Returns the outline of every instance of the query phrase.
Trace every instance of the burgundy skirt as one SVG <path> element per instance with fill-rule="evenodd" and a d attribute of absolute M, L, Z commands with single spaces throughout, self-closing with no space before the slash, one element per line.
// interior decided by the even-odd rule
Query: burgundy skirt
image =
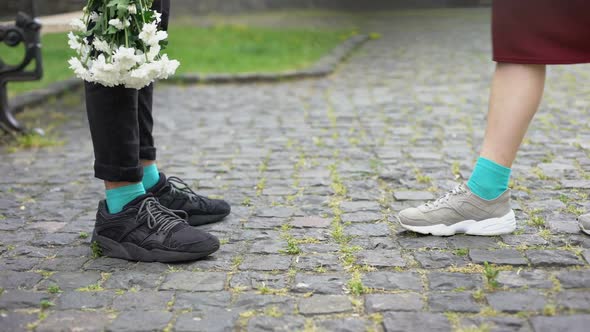
<path fill-rule="evenodd" d="M 590 0 L 493 0 L 492 23 L 493 59 L 498 62 L 536 64 L 563 64 L 590 63 Z"/>

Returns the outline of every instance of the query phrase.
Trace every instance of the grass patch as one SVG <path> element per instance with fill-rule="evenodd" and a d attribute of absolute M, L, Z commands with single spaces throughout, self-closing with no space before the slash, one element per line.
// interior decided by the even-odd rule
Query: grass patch
<path fill-rule="evenodd" d="M 50 135 L 46 136 L 42 136 L 35 133 L 28 133 L 23 135 L 16 135 L 14 141 L 12 141 L 8 144 L 7 149 L 8 153 L 13 153 L 25 149 L 32 149 L 50 147 L 58 146 L 62 146 L 65 142 L 54 138 Z"/>
<path fill-rule="evenodd" d="M 178 73 L 198 72 L 203 73 L 278 72 L 303 68 L 312 64 L 352 34 L 347 31 L 300 29 L 284 29 L 238 26 L 228 26 L 198 27 L 186 24 L 170 26 L 169 35 L 169 47 L 166 51 L 171 58 L 178 59 L 181 63 Z M 8 87 L 9 97 L 25 92 L 43 88 L 54 82 L 65 80 L 74 75 L 68 67 L 67 60 L 74 54 L 68 47 L 66 33 L 51 33 L 42 36 L 42 45 L 44 74 L 42 80 L 29 82 L 9 83 Z M 24 52 L 22 47 L 13 48 L 1 43 L 0 50 L 3 60 L 9 64 L 16 64 L 21 60 Z"/>

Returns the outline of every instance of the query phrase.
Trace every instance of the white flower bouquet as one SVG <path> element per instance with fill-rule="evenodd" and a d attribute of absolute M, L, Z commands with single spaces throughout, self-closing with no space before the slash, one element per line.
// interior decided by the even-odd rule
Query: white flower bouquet
<path fill-rule="evenodd" d="M 109 87 L 123 85 L 128 88 L 140 89 L 148 85 L 157 79 L 166 79 L 175 72 L 179 65 L 178 61 L 169 59 L 167 55 L 160 52 L 167 46 L 167 32 L 159 29 L 161 13 L 150 9 L 152 4 L 153 0 L 89 0 L 83 11 L 83 18 L 72 20 L 71 25 L 73 30 L 68 35 L 70 47 L 76 51 L 76 56 L 69 60 L 70 67 L 78 77 L 86 81 L 97 83 Z"/>

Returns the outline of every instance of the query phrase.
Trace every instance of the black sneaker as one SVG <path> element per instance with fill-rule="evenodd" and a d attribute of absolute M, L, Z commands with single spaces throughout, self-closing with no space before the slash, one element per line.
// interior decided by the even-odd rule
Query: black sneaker
<path fill-rule="evenodd" d="M 179 211 L 172 211 L 162 206 L 150 193 L 137 198 L 125 206 L 122 212 L 114 214 L 109 214 L 105 200 L 99 203 L 95 228 L 93 234 L 92 241 L 97 243 L 101 251 L 102 255 L 135 261 L 156 262 L 171 262 L 195 260 L 209 255 L 219 249 L 219 241 L 215 236 L 192 227 L 177 215 Z"/>
<path fill-rule="evenodd" d="M 211 223 L 219 221 L 229 214 L 231 210 L 230 206 L 227 202 L 217 199 L 210 199 L 197 194 L 183 181 L 177 177 L 171 177 L 167 178 L 163 173 L 160 173 L 160 178 L 157 184 L 147 191 L 153 194 L 159 201 L 164 206 L 172 210 L 180 210 L 186 212 L 188 216 L 188 223 L 193 226 L 197 226 Z"/>

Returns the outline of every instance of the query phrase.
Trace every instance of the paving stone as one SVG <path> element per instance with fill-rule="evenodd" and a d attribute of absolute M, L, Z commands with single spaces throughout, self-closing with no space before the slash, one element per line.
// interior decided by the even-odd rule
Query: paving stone
<path fill-rule="evenodd" d="M 283 331 L 287 332 L 294 331 L 303 330 L 305 325 L 305 319 L 301 317 L 295 316 L 269 317 L 271 316 L 257 316 L 250 319 L 247 326 L 247 331 Z"/>
<path fill-rule="evenodd" d="M 492 237 L 470 236 L 458 235 L 460 236 L 454 236 L 447 239 L 449 243 L 451 248 L 459 249 L 463 248 L 472 249 L 494 249 L 498 248 L 498 240 Z"/>
<path fill-rule="evenodd" d="M 66 310 L 71 309 L 77 310 L 86 309 L 94 309 L 107 307 L 111 305 L 115 296 L 113 292 L 107 291 L 88 292 L 76 291 L 65 291 L 56 299 L 55 304 L 57 308 Z"/>
<path fill-rule="evenodd" d="M 121 295 L 115 296 L 113 300 L 112 308 L 118 311 L 150 310 L 158 310 L 156 309 L 166 310 L 169 301 L 171 301 L 173 297 L 173 292 L 161 291 L 143 291 L 139 292 L 127 292 Z"/>
<path fill-rule="evenodd" d="M 176 320 L 175 327 L 174 326 L 175 331 L 184 332 L 229 332 L 234 331 L 234 326 L 238 316 L 238 314 L 224 309 L 218 309 L 205 312 L 189 312 L 180 314 Z"/>
<path fill-rule="evenodd" d="M 377 212 L 363 211 L 358 212 L 344 213 L 341 218 L 343 222 L 348 223 L 346 222 L 357 223 L 375 222 L 383 219 L 383 215 L 381 213 Z"/>
<path fill-rule="evenodd" d="M 298 273 L 295 277 L 291 291 L 298 293 L 307 293 L 312 292 L 315 294 L 340 294 L 344 293 L 344 289 L 348 279 L 345 275 L 337 274 L 328 274 L 314 275 Z"/>
<path fill-rule="evenodd" d="M 536 270 L 528 271 L 522 270 L 520 271 L 500 271 L 496 279 L 501 287 L 516 288 L 526 287 L 533 288 L 543 288 L 547 289 L 553 287 L 553 283 L 548 272 L 540 270 Z"/>
<path fill-rule="evenodd" d="M 558 331 L 579 332 L 583 332 L 587 331 L 590 320 L 590 315 L 583 314 L 554 317 L 537 316 L 530 319 L 531 324 L 535 332 L 549 332 Z"/>
<path fill-rule="evenodd" d="M 252 246 L 249 251 L 249 253 L 256 254 L 277 254 L 285 250 L 286 246 L 286 241 L 278 239 L 273 239 L 269 240 L 258 241 L 252 244 Z"/>
<path fill-rule="evenodd" d="M 590 291 L 574 290 L 568 290 L 557 294 L 556 298 L 556 302 L 559 307 L 566 309 L 581 310 L 585 310 L 590 308 Z"/>
<path fill-rule="evenodd" d="M 41 283 L 38 287 L 38 289 L 46 289 L 50 286 L 55 285 L 59 286 L 63 290 L 70 290 L 85 287 L 96 283 L 101 280 L 101 275 L 97 272 L 57 272 L 52 275 Z"/>
<path fill-rule="evenodd" d="M 562 271 L 557 273 L 556 277 L 559 281 L 563 289 L 564 288 L 590 288 L 590 270 L 580 270 L 578 271 Z"/>
<path fill-rule="evenodd" d="M 276 275 L 267 273 L 251 272 L 240 272 L 233 275 L 230 281 L 230 287 L 235 288 L 258 289 L 262 287 L 268 287 L 274 289 L 278 289 L 285 288 L 287 284 L 287 277 L 283 275 Z"/>
<path fill-rule="evenodd" d="M 41 300 L 50 300 L 52 295 L 45 293 L 21 290 L 5 290 L 0 297 L 0 309 L 9 309 L 32 308 L 39 308 Z"/>
<path fill-rule="evenodd" d="M 397 294 L 369 294 L 365 296 L 365 308 L 368 313 L 371 313 L 387 311 L 421 311 L 424 305 L 424 301 L 420 295 L 416 293 L 401 293 Z"/>
<path fill-rule="evenodd" d="M 352 311 L 352 305 L 347 296 L 341 295 L 315 295 L 308 298 L 302 298 L 299 303 L 299 312 L 304 315 L 331 314 L 343 313 Z"/>
<path fill-rule="evenodd" d="M 272 207 L 268 208 L 265 208 L 260 210 L 255 213 L 259 217 L 267 217 L 286 218 L 290 217 L 296 214 L 296 212 L 294 209 L 285 207 Z"/>
<path fill-rule="evenodd" d="M 106 326 L 110 323 L 111 319 L 108 313 L 95 311 L 91 312 L 69 310 L 65 311 L 61 311 L 51 314 L 36 327 L 35 331 L 43 332 L 66 331 L 77 331 L 86 332 L 95 331 L 97 332 L 104 331 Z"/>
<path fill-rule="evenodd" d="M 449 293 L 433 293 L 429 295 L 428 303 L 429 307 L 432 312 L 446 312 L 450 311 L 455 312 L 469 312 L 476 313 L 480 311 L 480 307 L 475 301 L 470 293 L 460 292 L 453 292 Z"/>
<path fill-rule="evenodd" d="M 501 236 L 504 242 L 509 245 L 514 246 L 524 245 L 535 246 L 543 246 L 548 244 L 548 242 L 540 236 L 536 234 L 523 234 L 521 235 L 503 235 Z"/>
<path fill-rule="evenodd" d="M 121 312 L 113 322 L 107 327 L 107 331 L 146 331 L 163 330 L 168 324 L 173 317 L 172 313 L 164 311 L 143 311 L 127 311 Z"/>
<path fill-rule="evenodd" d="M 558 233 L 577 234 L 581 232 L 577 221 L 573 220 L 558 220 L 550 219 L 546 221 L 550 230 L 554 233 Z"/>
<path fill-rule="evenodd" d="M 424 268 L 429 269 L 433 269 L 444 268 L 452 266 L 462 266 L 466 265 L 468 261 L 465 256 L 460 256 L 456 255 L 451 252 L 437 251 L 417 251 L 413 253 L 415 258 L 420 264 Z"/>
<path fill-rule="evenodd" d="M 324 228 L 329 227 L 331 223 L 331 219 L 314 216 L 307 217 L 295 217 L 291 223 L 292 226 L 296 228 Z"/>
<path fill-rule="evenodd" d="M 231 300 L 231 293 L 227 292 L 207 293 L 199 293 L 178 293 L 174 300 L 174 309 L 179 310 L 190 309 L 194 311 L 209 311 L 213 308 L 220 308 L 220 309 L 229 307 Z"/>
<path fill-rule="evenodd" d="M 382 290 L 411 290 L 420 291 L 423 289 L 421 277 L 418 273 L 412 272 L 397 272 L 381 271 L 379 272 L 367 272 L 362 278 L 363 285 L 367 287 Z"/>
<path fill-rule="evenodd" d="M 0 325 L 4 331 L 9 331 L 13 332 L 20 331 L 28 331 L 27 326 L 38 320 L 38 315 L 34 313 L 27 313 L 11 311 L 6 312 L 0 312 Z"/>
<path fill-rule="evenodd" d="M 348 235 L 364 237 L 368 236 L 377 237 L 385 236 L 389 236 L 390 234 L 389 226 L 384 223 L 373 224 L 357 223 L 349 226 L 345 228 L 345 233 Z"/>
<path fill-rule="evenodd" d="M 241 270 L 254 270 L 265 271 L 282 270 L 286 270 L 290 267 L 291 261 L 291 257 L 284 255 L 245 255 L 243 261 L 238 268 Z"/>
<path fill-rule="evenodd" d="M 120 289 L 129 289 L 133 288 L 138 289 L 154 289 L 158 285 L 160 281 L 163 277 L 159 274 L 149 273 L 137 271 L 120 271 L 112 274 L 103 284 L 103 288 Z"/>
<path fill-rule="evenodd" d="M 419 249 L 423 248 L 438 249 L 444 249 L 448 248 L 448 243 L 446 239 L 441 237 L 433 236 L 423 236 L 419 237 L 414 237 L 416 238 L 408 237 L 403 237 L 398 240 L 402 248 L 409 249 Z"/>
<path fill-rule="evenodd" d="M 491 264 L 510 265 L 526 265 L 529 263 L 518 250 L 510 249 L 486 250 L 477 249 L 473 249 L 469 251 L 469 256 L 474 263 L 483 264 L 481 263 L 487 262 Z"/>
<path fill-rule="evenodd" d="M 426 191 L 395 191 L 393 195 L 396 201 L 425 201 L 434 200 L 435 196 L 430 192 Z"/>
<path fill-rule="evenodd" d="M 341 271 L 342 269 L 338 256 L 333 254 L 315 254 L 317 255 L 303 256 L 297 256 L 294 261 L 294 267 L 300 270 L 311 270 L 316 271 L 321 268 L 327 271 Z"/>
<path fill-rule="evenodd" d="M 400 250 L 364 250 L 357 253 L 357 264 L 364 264 L 376 267 L 402 267 L 406 266 L 406 262 L 401 256 Z"/>
<path fill-rule="evenodd" d="M 362 211 L 370 211 L 377 212 L 381 210 L 381 207 L 379 203 L 370 201 L 345 201 L 340 203 L 340 209 L 345 213 L 357 212 Z"/>
<path fill-rule="evenodd" d="M 173 272 L 168 274 L 160 287 L 161 290 L 174 290 L 197 291 L 205 292 L 220 291 L 225 288 L 226 274 L 217 272 Z"/>
<path fill-rule="evenodd" d="M 333 319 L 323 320 L 316 322 L 316 325 L 320 331 L 334 331 L 345 332 L 366 331 L 367 327 L 367 323 L 363 320 L 358 318 L 342 318 L 340 319 Z"/>
<path fill-rule="evenodd" d="M 531 261 L 532 266 L 555 266 L 557 267 L 562 266 L 583 265 L 583 262 L 578 256 L 571 252 L 563 250 L 530 250 L 526 251 L 527 258 Z"/>
<path fill-rule="evenodd" d="M 42 276 L 36 273 L 32 272 L 24 272 L 4 271 L 0 271 L 0 288 L 6 289 L 23 288 L 29 289 L 34 287 L 42 278 Z"/>
<path fill-rule="evenodd" d="M 546 299 L 540 292 L 533 290 L 528 291 L 515 292 L 505 291 L 500 291 L 493 293 L 487 295 L 487 300 L 491 307 L 498 311 L 512 313 L 523 311 L 542 311 L 546 303 Z"/>
<path fill-rule="evenodd" d="M 460 273 L 444 272 L 432 272 L 428 275 L 429 285 L 430 290 L 454 290 L 459 288 L 464 289 L 474 289 L 479 288 L 483 286 L 483 280 L 481 275 L 477 274 Z"/>
<path fill-rule="evenodd" d="M 412 332 L 435 331 L 451 331 L 451 326 L 447 318 L 443 314 L 433 313 L 426 313 L 422 312 L 418 313 L 410 312 L 389 312 L 383 314 L 383 323 L 384 331 L 389 332 Z"/>
<path fill-rule="evenodd" d="M 275 307 L 285 313 L 289 312 L 293 312 L 295 308 L 295 299 L 287 296 L 271 295 L 265 295 L 249 293 L 241 293 L 233 303 L 233 308 L 244 311 L 251 310 L 255 310 L 262 309 L 270 307 Z"/>
<path fill-rule="evenodd" d="M 481 327 L 488 328 L 490 332 L 512 331 L 523 332 L 527 332 L 531 331 L 531 330 L 527 321 L 523 319 L 510 317 L 470 317 L 461 319 L 460 325 L 463 329 L 467 330 L 471 329 L 476 330 Z"/>

